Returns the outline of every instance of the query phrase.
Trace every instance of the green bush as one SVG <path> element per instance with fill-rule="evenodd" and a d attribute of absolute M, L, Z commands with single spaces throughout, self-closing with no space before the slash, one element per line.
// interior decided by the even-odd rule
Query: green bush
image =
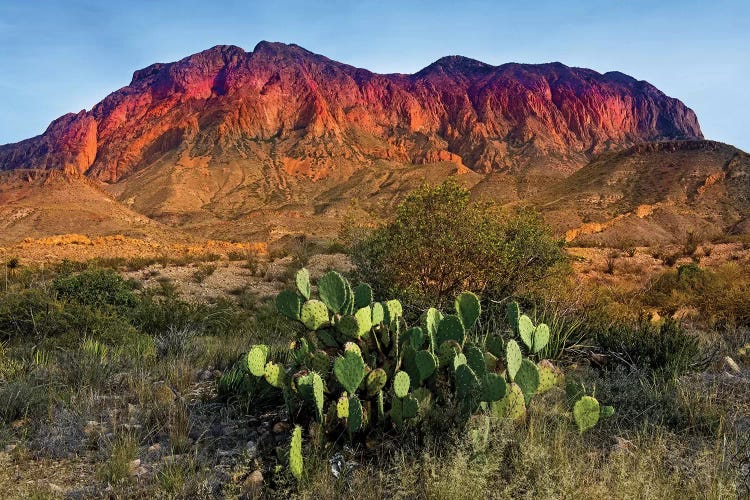
<path fill-rule="evenodd" d="M 565 259 L 562 242 L 554 240 L 538 215 L 530 211 L 502 212 L 495 205 L 470 201 L 470 192 L 453 181 L 447 181 L 440 186 L 422 188 L 410 194 L 398 208 L 394 221 L 378 228 L 363 237 L 353 234 L 342 234 L 343 239 L 351 243 L 351 256 L 357 267 L 357 278 L 370 282 L 378 295 L 397 295 L 409 303 L 424 308 L 431 304 L 443 307 L 462 290 L 470 290 L 488 299 L 501 300 L 533 284 L 549 274 L 551 268 Z"/>
<path fill-rule="evenodd" d="M 112 307 L 120 310 L 135 306 L 137 301 L 133 284 L 125 280 L 115 271 L 111 269 L 93 269 L 74 274 L 62 274 L 53 280 L 53 288 L 61 298 L 97 308 Z"/>

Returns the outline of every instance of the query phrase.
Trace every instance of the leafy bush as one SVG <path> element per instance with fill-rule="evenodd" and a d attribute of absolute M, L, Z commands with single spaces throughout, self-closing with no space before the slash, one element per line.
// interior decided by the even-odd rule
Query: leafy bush
<path fill-rule="evenodd" d="M 597 332 L 594 340 L 601 349 L 617 361 L 638 369 L 646 368 L 662 374 L 680 374 L 696 368 L 700 352 L 698 339 L 686 331 L 677 321 L 670 319 L 655 323 L 642 315 L 635 324 L 620 322 L 596 328 Z"/>
<path fill-rule="evenodd" d="M 462 290 L 470 290 L 489 299 L 503 299 L 546 276 L 554 265 L 564 260 L 562 242 L 554 240 L 537 215 L 527 210 L 511 214 L 500 212 L 495 205 L 470 202 L 470 192 L 453 181 L 447 181 L 440 186 L 422 188 L 409 195 L 397 209 L 395 220 L 362 237 L 343 235 L 345 240 L 352 240 L 351 256 L 357 266 L 358 278 L 369 281 L 378 295 L 399 295 L 408 302 L 423 307 L 432 304 L 443 307 Z"/>
<path fill-rule="evenodd" d="M 264 345 L 254 345 L 245 358 L 246 367 L 236 367 L 219 380 L 219 394 L 261 385 L 274 387 L 282 394 L 289 413 L 301 423 L 316 422 L 316 434 L 334 439 L 344 431 L 354 440 L 376 430 L 389 428 L 419 430 L 432 418 L 451 418 L 455 425 L 465 425 L 470 417 L 479 411 L 485 411 L 497 418 L 525 419 L 527 406 L 536 395 L 549 390 L 562 382 L 562 373 L 547 360 L 533 361 L 549 342 L 550 330 L 546 324 L 534 325 L 529 317 L 521 313 L 517 303 L 509 303 L 507 317 L 517 339 L 505 339 L 497 335 L 480 336 L 472 333 L 481 313 L 479 298 L 471 292 L 462 292 L 454 301 L 455 314 L 445 314 L 431 307 L 424 315 L 419 326 L 409 326 L 404 319 L 401 303 L 396 300 L 375 303 L 370 285 L 362 284 L 354 288 L 340 274 L 330 271 L 318 281 L 319 300 L 312 297 L 309 273 L 303 268 L 296 275 L 297 291 L 284 290 L 276 298 L 279 312 L 303 326 L 286 364 L 269 360 L 270 348 Z M 595 425 L 601 416 L 610 416 L 612 407 L 601 407 L 596 399 L 579 390 L 569 401 L 573 408 L 573 417 L 581 433 Z M 294 475 L 300 478 L 302 473 L 300 444 L 301 430 L 297 427 L 290 462 Z"/>
<path fill-rule="evenodd" d="M 59 297 L 85 305 L 102 308 L 109 306 L 120 309 L 133 307 L 136 303 L 137 299 L 133 291 L 134 285 L 121 277 L 118 273 L 111 269 L 93 269 L 74 274 L 64 274 L 56 278 L 53 282 L 53 287 Z"/>

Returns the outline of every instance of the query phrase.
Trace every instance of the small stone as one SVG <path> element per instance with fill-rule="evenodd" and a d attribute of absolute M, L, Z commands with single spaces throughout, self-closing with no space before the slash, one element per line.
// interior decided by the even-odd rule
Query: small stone
<path fill-rule="evenodd" d="M 9 444 L 5 446 L 4 450 L 6 453 L 10 453 L 14 451 L 17 447 L 17 445 L 15 444 Z"/>
<path fill-rule="evenodd" d="M 247 477 L 243 483 L 243 489 L 245 494 L 249 494 L 256 493 L 262 488 L 264 479 L 261 470 L 256 470 Z"/>
<path fill-rule="evenodd" d="M 157 456 L 161 454 L 161 446 L 159 443 L 155 443 L 149 447 L 147 451 L 149 455 L 153 457 Z"/>
<path fill-rule="evenodd" d="M 211 380 L 213 376 L 212 372 L 208 370 L 203 370 L 205 371 L 201 371 L 199 377 L 198 376 L 199 381 L 204 382 L 209 381 Z"/>
<path fill-rule="evenodd" d="M 156 404 L 161 405 L 167 405 L 172 403 L 176 398 L 176 396 L 172 389 L 164 382 L 155 382 L 152 386 L 152 394 L 153 400 Z"/>
<path fill-rule="evenodd" d="M 742 371 L 738 364 L 729 356 L 724 357 L 724 362 L 728 370 L 732 372 L 737 375 L 742 375 Z"/>
<path fill-rule="evenodd" d="M 139 459 L 135 459 L 131 461 L 130 461 L 128 465 L 129 465 L 129 470 L 132 472 L 141 466 L 141 460 Z"/>
<path fill-rule="evenodd" d="M 286 422 L 281 421 L 276 423 L 273 427 L 273 433 L 276 434 L 280 434 L 286 432 L 288 432 L 290 428 L 290 424 Z"/>
<path fill-rule="evenodd" d="M 169 464 L 173 464 L 178 462 L 183 459 L 183 455 L 167 455 L 162 458 L 162 462 L 169 465 Z"/>

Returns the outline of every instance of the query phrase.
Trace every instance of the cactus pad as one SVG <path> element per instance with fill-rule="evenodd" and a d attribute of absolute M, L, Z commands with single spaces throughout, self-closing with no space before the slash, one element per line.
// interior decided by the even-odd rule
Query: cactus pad
<path fill-rule="evenodd" d="M 403 334 L 402 343 L 406 343 L 414 349 L 417 350 L 421 350 L 424 344 L 425 336 L 422 328 L 418 327 L 412 327 Z"/>
<path fill-rule="evenodd" d="M 327 375 L 330 370 L 330 366 L 331 362 L 329 357 L 326 352 L 320 350 L 316 350 L 316 351 L 309 353 L 306 358 L 306 363 L 309 368 L 323 375 Z"/>
<path fill-rule="evenodd" d="M 283 290 L 276 296 L 275 303 L 276 307 L 279 313 L 291 319 L 299 321 L 301 317 L 302 300 L 299 295 L 289 290 Z"/>
<path fill-rule="evenodd" d="M 499 418 L 508 418 L 515 421 L 524 418 L 526 414 L 526 407 L 523 392 L 517 384 L 511 383 L 508 387 L 505 397 L 502 400 L 491 403 L 492 412 Z"/>
<path fill-rule="evenodd" d="M 603 418 L 608 418 L 613 416 L 615 412 L 615 411 L 614 407 L 610 406 L 602 406 L 600 409 L 600 417 Z"/>
<path fill-rule="evenodd" d="M 264 345 L 256 345 L 247 353 L 247 366 L 250 373 L 256 377 L 264 376 L 268 352 L 268 347 Z"/>
<path fill-rule="evenodd" d="M 481 313 L 481 305 L 478 297 L 473 292 L 463 292 L 455 299 L 455 309 L 465 329 L 467 330 L 473 327 Z"/>
<path fill-rule="evenodd" d="M 485 349 L 490 353 L 497 358 L 503 358 L 505 353 L 504 352 L 503 341 L 498 335 L 491 334 L 486 338 L 485 345 Z"/>
<path fill-rule="evenodd" d="M 454 371 L 458 369 L 459 366 L 466 365 L 467 363 L 467 359 L 466 357 L 463 353 L 457 352 L 453 358 L 453 365 Z"/>
<path fill-rule="evenodd" d="M 519 319 L 521 315 L 520 308 L 517 302 L 513 301 L 506 304 L 506 319 L 509 325 L 510 325 L 514 332 L 518 333 L 518 325 Z"/>
<path fill-rule="evenodd" d="M 306 300 L 310 299 L 311 292 L 310 275 L 309 271 L 305 268 L 301 268 L 301 269 L 297 271 L 295 278 L 297 288 L 299 292 L 304 298 Z"/>
<path fill-rule="evenodd" d="M 360 353 L 350 350 L 344 352 L 343 356 L 337 358 L 334 362 L 334 374 L 339 383 L 343 386 L 345 390 L 351 394 L 355 393 L 365 375 L 365 363 Z"/>
<path fill-rule="evenodd" d="M 329 321 L 329 314 L 325 304 L 319 300 L 311 299 L 304 303 L 301 310 L 301 322 L 310 330 L 317 330 L 323 326 L 327 325 Z"/>
<path fill-rule="evenodd" d="M 395 374 L 393 382 L 393 386 L 395 395 L 400 398 L 404 398 L 408 394 L 411 382 L 409 375 L 405 371 L 400 371 Z"/>
<path fill-rule="evenodd" d="M 385 386 L 387 382 L 387 374 L 382 368 L 378 368 L 373 370 L 367 375 L 366 380 L 366 384 L 367 392 L 368 396 L 372 396 L 382 391 Z"/>
<path fill-rule="evenodd" d="M 530 359 L 523 359 L 521 366 L 515 377 L 515 382 L 521 389 L 524 395 L 525 401 L 527 405 L 533 396 L 535 395 L 540 382 L 539 372 L 536 365 Z"/>
<path fill-rule="evenodd" d="M 437 309 L 433 308 L 429 308 L 426 312 L 423 321 L 425 330 L 428 336 L 432 338 L 436 338 L 438 325 L 442 319 L 442 314 Z"/>
<path fill-rule="evenodd" d="M 349 296 L 348 291 L 348 285 L 345 279 L 337 272 L 330 271 L 321 277 L 318 283 L 318 290 L 321 301 L 334 313 L 338 314 L 342 312 Z"/>
<path fill-rule="evenodd" d="M 576 424 L 580 433 L 582 433 L 596 425 L 599 420 L 600 414 L 600 406 L 598 401 L 594 398 L 590 396 L 584 396 L 576 402 L 573 408 L 573 413 Z"/>
<path fill-rule="evenodd" d="M 486 371 L 490 372 L 494 372 L 498 369 L 499 365 L 499 359 L 492 354 L 488 352 L 484 352 L 483 354 L 485 365 Z"/>
<path fill-rule="evenodd" d="M 507 389 L 507 385 L 504 379 L 500 376 L 494 373 L 488 373 L 481 379 L 481 400 L 485 402 L 492 402 L 501 400 L 505 396 Z"/>
<path fill-rule="evenodd" d="M 459 399 L 463 400 L 467 400 L 477 395 L 480 388 L 480 384 L 475 374 L 467 364 L 462 364 L 457 367 L 455 374 L 456 388 L 456 393 Z"/>
<path fill-rule="evenodd" d="M 528 316 L 524 314 L 519 317 L 518 324 L 518 334 L 521 339 L 528 349 L 531 350 L 533 346 L 533 336 L 535 328 L 531 320 Z"/>
<path fill-rule="evenodd" d="M 403 316 L 403 309 L 401 303 L 396 299 L 385 302 L 384 306 L 384 310 L 385 316 L 384 320 L 387 325 L 389 325 L 394 321 Z"/>
<path fill-rule="evenodd" d="M 420 350 L 415 353 L 414 360 L 419 376 L 419 381 L 420 383 L 430 377 L 434 373 L 438 366 L 438 360 L 432 353 L 426 350 Z"/>
<path fill-rule="evenodd" d="M 363 410 L 362 405 L 359 399 L 355 394 L 349 397 L 347 425 L 349 432 L 353 433 L 357 431 L 362 427 L 363 419 Z"/>
<path fill-rule="evenodd" d="M 347 392 L 344 392 L 340 397 L 337 402 L 336 407 L 336 414 L 338 418 L 345 419 L 349 417 L 349 397 Z"/>
<path fill-rule="evenodd" d="M 370 306 L 373 301 L 373 292 L 371 287 L 366 283 L 361 283 L 353 290 L 354 296 L 354 306 L 357 310 L 365 307 Z"/>
<path fill-rule="evenodd" d="M 359 309 L 355 312 L 354 316 L 357 322 L 358 330 L 358 337 L 365 337 L 370 331 L 373 325 L 372 322 L 372 315 L 371 308 L 369 305 L 363 307 Z"/>
<path fill-rule="evenodd" d="M 459 317 L 454 315 L 446 315 L 439 323 L 437 331 L 437 342 L 438 346 L 442 345 L 444 341 L 453 340 L 459 344 L 462 345 L 465 338 L 465 329 Z"/>
<path fill-rule="evenodd" d="M 265 380 L 272 386 L 276 388 L 281 388 L 284 382 L 285 377 L 285 373 L 281 365 L 272 362 L 268 362 L 265 366 L 264 375 Z"/>
<path fill-rule="evenodd" d="M 378 325 L 384 322 L 385 316 L 384 309 L 382 303 L 377 302 L 372 305 L 372 325 Z"/>
<path fill-rule="evenodd" d="M 290 469 L 294 477 L 299 481 L 302 479 L 303 473 L 302 437 L 302 429 L 298 424 L 293 431 L 290 445 L 289 462 Z"/>
<path fill-rule="evenodd" d="M 535 354 L 539 352 L 546 347 L 549 341 L 550 337 L 550 330 L 547 324 L 542 323 L 537 326 L 534 332 L 532 350 Z"/>
<path fill-rule="evenodd" d="M 558 374 L 557 370 L 549 360 L 542 360 L 537 365 L 539 376 L 539 385 L 536 391 L 540 394 L 547 392 L 558 383 Z"/>
<path fill-rule="evenodd" d="M 299 391 L 303 398 L 313 402 L 315 405 L 318 415 L 319 420 L 322 420 L 323 415 L 324 397 L 324 384 L 322 379 L 318 373 L 312 372 L 298 378 L 297 383 Z"/>
<path fill-rule="evenodd" d="M 402 414 L 403 418 L 415 418 L 417 415 L 419 407 L 419 403 L 417 399 L 411 396 L 406 396 L 402 401 Z"/>
<path fill-rule="evenodd" d="M 477 347 L 472 345 L 473 346 L 466 347 L 463 351 L 466 357 L 469 366 L 479 378 L 483 377 L 487 371 L 485 363 L 484 353 Z"/>
<path fill-rule="evenodd" d="M 506 355 L 507 371 L 510 381 L 514 381 L 515 377 L 521 366 L 522 360 L 522 355 L 519 347 L 515 340 L 509 340 L 506 347 Z"/>

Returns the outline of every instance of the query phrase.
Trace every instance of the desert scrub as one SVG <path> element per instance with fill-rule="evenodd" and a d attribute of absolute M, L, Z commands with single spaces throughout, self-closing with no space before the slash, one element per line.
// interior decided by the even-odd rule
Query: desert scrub
<path fill-rule="evenodd" d="M 199 284 L 203 283 L 206 279 L 214 274 L 217 268 L 216 264 L 200 264 L 197 269 L 193 274 L 193 281 Z"/>

